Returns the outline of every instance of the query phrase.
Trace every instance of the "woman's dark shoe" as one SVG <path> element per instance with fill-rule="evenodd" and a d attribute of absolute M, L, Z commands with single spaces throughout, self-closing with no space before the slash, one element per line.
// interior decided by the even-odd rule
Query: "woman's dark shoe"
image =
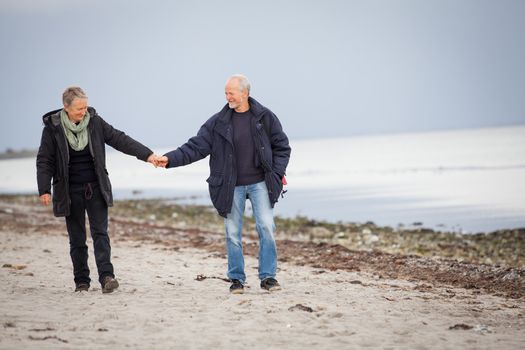
<path fill-rule="evenodd" d="M 81 292 L 86 291 L 86 293 L 89 289 L 90 285 L 86 283 L 79 283 L 77 284 L 76 285 L 75 292 Z"/>
<path fill-rule="evenodd" d="M 102 293 L 110 293 L 117 289 L 119 286 L 119 285 L 118 281 L 114 278 L 110 276 L 106 276 L 103 280 L 102 287 Z"/>

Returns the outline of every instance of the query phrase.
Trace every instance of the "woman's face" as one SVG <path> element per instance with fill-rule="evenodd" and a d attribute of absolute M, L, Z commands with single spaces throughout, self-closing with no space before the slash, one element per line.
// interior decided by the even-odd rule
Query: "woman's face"
<path fill-rule="evenodd" d="M 78 123 L 78 122 L 82 121 L 87 111 L 87 99 L 77 98 L 75 98 L 70 105 L 66 106 L 64 106 L 64 109 L 68 115 L 69 119 L 74 123 Z"/>

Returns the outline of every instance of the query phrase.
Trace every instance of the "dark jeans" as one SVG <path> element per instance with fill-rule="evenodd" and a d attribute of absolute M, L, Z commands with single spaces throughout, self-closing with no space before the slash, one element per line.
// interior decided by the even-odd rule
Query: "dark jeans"
<path fill-rule="evenodd" d="M 69 237 L 70 249 L 70 255 L 72 260 L 74 271 L 74 280 L 76 284 L 81 283 L 85 283 L 90 284 L 91 280 L 89 276 L 90 272 L 88 265 L 88 248 L 86 244 L 86 236 L 85 213 L 87 211 L 94 248 L 94 252 L 99 278 L 101 285 L 103 280 L 107 276 L 114 277 L 114 271 L 111 262 L 111 253 L 110 240 L 108 234 L 108 208 L 106 203 L 101 194 L 98 183 L 80 184 L 72 184 L 70 187 L 71 209 L 71 214 L 66 217 L 66 224 Z"/>

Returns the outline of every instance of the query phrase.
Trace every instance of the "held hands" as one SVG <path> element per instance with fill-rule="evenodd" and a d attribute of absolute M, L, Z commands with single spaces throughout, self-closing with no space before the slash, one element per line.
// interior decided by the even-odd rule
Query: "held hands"
<path fill-rule="evenodd" d="M 165 156 L 161 156 L 157 158 L 158 166 L 161 167 L 166 168 L 168 164 L 168 158 Z"/>
<path fill-rule="evenodd" d="M 159 156 L 153 153 L 148 157 L 147 162 L 151 163 L 152 164 L 157 168 L 157 167 L 161 167 L 166 168 L 168 163 L 168 158 L 165 156 Z"/>

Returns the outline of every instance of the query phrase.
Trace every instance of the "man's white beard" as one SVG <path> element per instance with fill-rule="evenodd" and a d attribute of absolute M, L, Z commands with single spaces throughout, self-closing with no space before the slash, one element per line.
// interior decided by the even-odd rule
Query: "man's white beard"
<path fill-rule="evenodd" d="M 236 104 L 234 103 L 228 103 L 230 109 L 234 109 L 239 107 L 241 106 L 243 102 L 243 98 L 241 96 L 240 102 Z"/>

